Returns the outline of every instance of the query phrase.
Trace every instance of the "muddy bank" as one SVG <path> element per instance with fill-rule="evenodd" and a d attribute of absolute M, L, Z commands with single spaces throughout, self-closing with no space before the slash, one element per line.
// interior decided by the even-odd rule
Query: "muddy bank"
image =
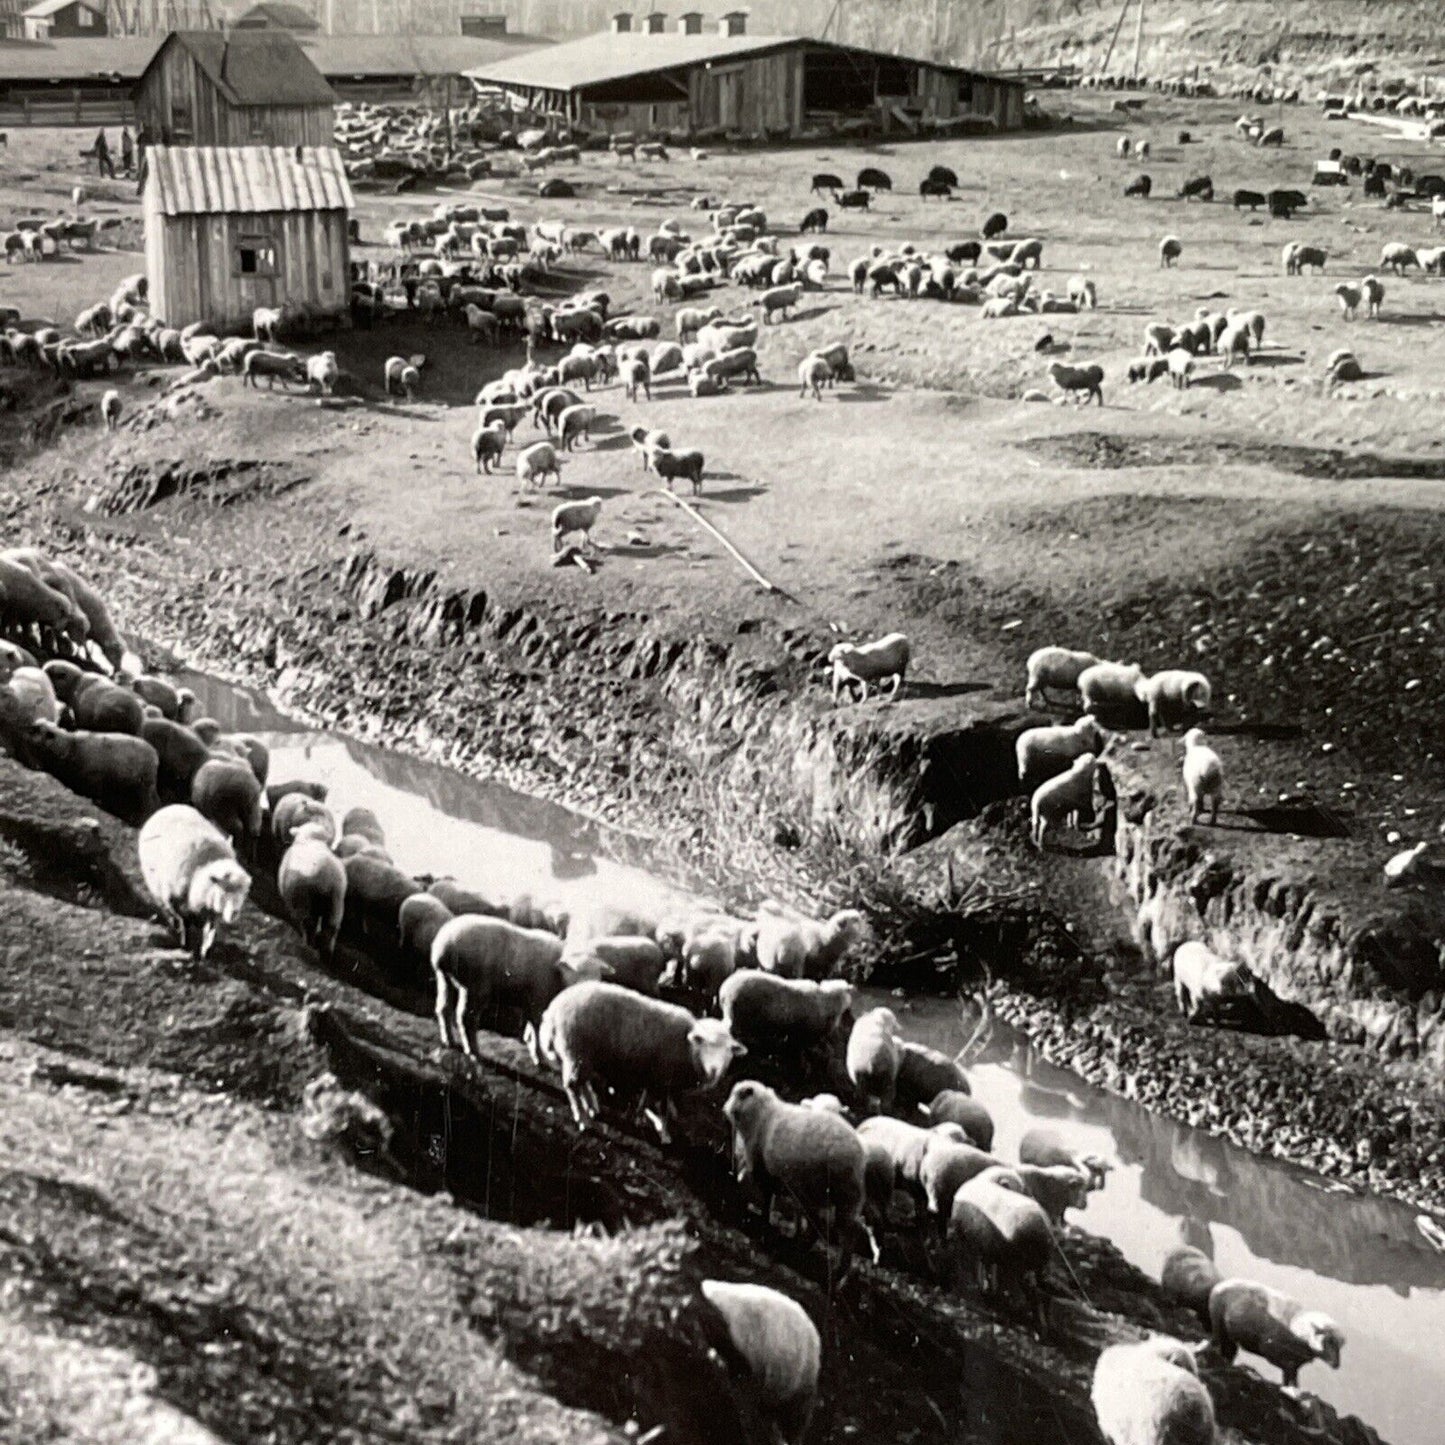
<path fill-rule="evenodd" d="M 286 930 L 251 907 L 205 965 L 181 959 L 138 911 L 132 834 L 42 778 L 1 759 L 0 1015 L 12 1037 L 49 1051 L 23 1088 L 0 1066 L 11 1131 L 52 1120 L 55 1090 L 126 1100 L 108 1127 L 126 1131 L 159 1114 L 149 1148 L 122 1136 L 140 1182 L 167 1184 L 171 1208 L 196 1181 L 172 1181 L 152 1156 L 179 1147 L 173 1081 L 197 1097 L 180 1113 L 199 1130 L 220 1109 L 238 1165 L 270 1180 L 290 1210 L 304 1187 L 323 1232 L 347 1189 L 361 1189 L 365 1207 L 345 1242 L 373 1259 L 405 1242 L 415 1274 L 397 1270 L 378 1284 L 426 1290 L 405 1305 L 443 1312 L 449 1331 L 414 1393 L 409 1438 L 441 1438 L 474 1420 L 456 1343 L 474 1337 L 528 1373 L 507 1381 L 524 1438 L 553 1438 L 562 1406 L 596 1413 L 568 1424 L 569 1438 L 616 1439 L 596 1419 L 644 1430 L 659 1422 L 680 1442 L 757 1440 L 747 1402 L 708 1353 L 710 1325 L 698 1308 L 694 1282 L 704 1272 L 769 1281 L 800 1298 L 825 1330 L 824 1411 L 812 1439 L 907 1438 L 944 1442 L 969 1431 L 999 1442 L 1094 1438 L 1085 1389 L 1098 1346 L 1150 1327 L 1200 1335 L 1107 1245 L 1069 1230 L 1062 1241 L 1071 1273 L 1095 1309 L 1062 1303 L 1050 1341 L 918 1280 L 904 1240 L 891 1238 L 883 1266 L 863 1265 L 830 1303 L 818 1259 L 781 1238 L 744 1208 L 730 1180 L 718 1110 L 703 1100 L 686 1109 L 679 1144 L 663 1153 L 638 1135 L 608 1127 L 579 1140 L 554 1078 L 536 1075 L 520 1045 L 491 1036 L 480 1068 L 437 1054 L 423 1000 L 411 1017 L 318 970 Z M 331 1334 L 305 1305 L 260 1294 L 276 1287 L 199 1226 L 165 1248 L 131 1214 L 137 1182 L 121 1171 L 101 1189 L 83 1180 L 88 1130 L 71 1118 L 63 1145 L 3 1180 L 12 1223 L 0 1239 L 7 1277 L 22 1284 L 31 1328 L 73 1329 L 78 1322 L 152 1365 L 166 1400 L 208 1424 L 219 1402 L 241 1393 L 243 1408 L 215 1428 L 249 1437 L 267 1412 L 284 1439 L 337 1438 L 349 1428 L 377 1433 L 389 1386 L 361 1322 Z M 1221 1418 L 1253 1441 L 1369 1445 L 1373 1433 L 1311 1401 L 1290 1402 L 1247 1370 L 1206 1370 Z M 318 1077 L 338 1100 L 357 1090 L 384 1115 L 318 1103 Z M 331 1257 L 307 1293 L 330 1301 L 341 1259 Z M 265 1163 L 242 1150 L 250 1130 L 267 1130 Z M 82 834 L 99 839 L 66 866 L 64 843 Z M 577 1236 L 577 1226 L 602 1226 L 608 1237 Z M 463 1215 L 445 1206 L 447 1193 L 472 1207 Z M 209 1287 L 201 1256 L 226 1281 Z M 311 1153 L 291 1129 L 327 1145 Z"/>

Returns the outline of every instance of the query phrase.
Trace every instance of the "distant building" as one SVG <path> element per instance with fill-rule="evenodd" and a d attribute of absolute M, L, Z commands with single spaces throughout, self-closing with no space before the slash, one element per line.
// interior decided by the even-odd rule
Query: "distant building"
<path fill-rule="evenodd" d="M 153 314 L 175 328 L 199 322 L 220 332 L 249 326 L 255 308 L 288 304 L 314 317 L 338 316 L 348 310 L 350 293 L 348 220 L 355 201 L 335 147 L 157 146 L 146 151 L 143 188 L 149 306 Z"/>
<path fill-rule="evenodd" d="M 475 38 L 493 38 L 506 35 L 508 26 L 506 13 L 463 13 L 460 17 L 460 31 L 462 35 Z"/>
<path fill-rule="evenodd" d="M 307 10 L 286 0 L 263 0 L 239 16 L 232 24 L 233 30 L 270 29 L 282 29 L 298 34 L 310 34 L 319 32 L 321 28 L 319 21 Z"/>
<path fill-rule="evenodd" d="M 335 92 L 289 31 L 262 29 L 231 32 L 175 31 L 162 42 L 141 75 L 134 92 L 135 111 L 151 142 L 169 146 L 330 146 L 333 140 Z"/>
<path fill-rule="evenodd" d="M 698 12 L 683 13 L 672 31 L 661 30 L 662 17 L 639 31 L 630 12 L 618 12 L 609 31 L 469 70 L 473 83 L 501 89 L 514 104 L 596 132 L 657 131 L 688 134 L 721 132 L 747 138 L 786 139 L 809 132 L 873 127 L 883 131 L 920 132 L 969 124 L 1006 131 L 1023 126 L 1025 89 L 1021 82 L 957 66 L 799 36 L 748 35 L 744 10 L 721 15 L 712 34 L 697 30 Z"/>
<path fill-rule="evenodd" d="M 39 0 L 20 12 L 24 39 L 37 41 L 66 38 L 97 39 L 109 34 L 108 18 L 103 7 L 80 0 Z"/>

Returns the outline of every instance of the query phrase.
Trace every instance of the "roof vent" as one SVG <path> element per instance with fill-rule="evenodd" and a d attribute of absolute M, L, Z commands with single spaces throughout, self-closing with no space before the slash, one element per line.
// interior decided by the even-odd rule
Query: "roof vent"
<path fill-rule="evenodd" d="M 723 14 L 720 18 L 717 32 L 722 35 L 733 36 L 738 36 L 746 34 L 748 11 L 734 11 Z"/>
<path fill-rule="evenodd" d="M 644 29 L 646 34 L 660 34 L 664 32 L 666 27 L 666 15 L 655 11 L 648 14 L 644 20 Z"/>
<path fill-rule="evenodd" d="M 611 25 L 612 32 L 617 34 L 628 33 L 632 32 L 632 16 L 630 12 L 617 12 L 612 16 Z"/>
<path fill-rule="evenodd" d="M 703 13 L 694 11 L 684 13 L 679 17 L 678 26 L 678 32 L 692 35 L 701 34 L 703 27 Z"/>

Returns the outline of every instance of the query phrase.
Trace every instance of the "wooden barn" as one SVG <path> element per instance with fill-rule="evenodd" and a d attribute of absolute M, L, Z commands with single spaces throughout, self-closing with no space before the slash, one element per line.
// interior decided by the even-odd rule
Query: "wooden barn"
<path fill-rule="evenodd" d="M 135 113 L 150 143 L 171 146 L 329 146 L 333 140 L 335 93 L 292 34 L 282 28 L 227 32 L 215 31 L 175 31 L 163 41 L 141 75 L 134 92 Z"/>
<path fill-rule="evenodd" d="M 354 199 L 336 148 L 159 146 L 147 150 L 142 185 L 150 306 L 153 313 L 175 328 L 200 321 L 220 332 L 248 326 L 255 307 L 288 304 L 312 318 L 347 315 L 350 291 L 348 222 Z"/>
<path fill-rule="evenodd" d="M 1012 130 L 1023 126 L 1025 89 L 1022 83 L 942 63 L 893 55 L 804 37 L 748 35 L 743 12 L 730 12 L 711 35 L 688 28 L 637 31 L 620 15 L 611 31 L 468 71 L 474 85 L 501 90 L 513 104 L 595 132 L 663 132 L 680 135 L 722 133 L 750 139 L 784 140 L 811 133 L 857 130 L 919 134 L 971 125 L 984 129 Z M 686 15 L 678 26 L 690 27 L 696 16 Z"/>

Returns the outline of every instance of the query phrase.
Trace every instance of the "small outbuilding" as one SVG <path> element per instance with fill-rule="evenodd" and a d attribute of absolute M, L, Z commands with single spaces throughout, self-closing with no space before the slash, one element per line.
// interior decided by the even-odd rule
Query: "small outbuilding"
<path fill-rule="evenodd" d="M 161 43 L 142 73 L 134 91 L 135 114 L 151 143 L 173 146 L 285 146 L 324 147 L 332 144 L 336 96 L 328 82 L 291 33 L 281 28 L 240 31 L 174 31 Z"/>
<path fill-rule="evenodd" d="M 67 38 L 97 39 L 110 33 L 105 6 L 89 3 L 85 0 L 39 0 L 21 12 L 24 39 L 38 41 Z"/>
<path fill-rule="evenodd" d="M 150 309 L 175 328 L 199 321 L 220 332 L 248 325 L 256 307 L 287 304 L 313 320 L 348 314 L 350 293 L 348 220 L 355 202 L 338 151 L 333 147 L 155 146 L 147 150 L 142 183 Z"/>
<path fill-rule="evenodd" d="M 295 33 L 310 34 L 320 32 L 321 25 L 314 15 L 302 7 L 287 0 L 262 0 L 236 18 L 231 27 L 236 30 L 267 29 L 280 29 Z"/>

